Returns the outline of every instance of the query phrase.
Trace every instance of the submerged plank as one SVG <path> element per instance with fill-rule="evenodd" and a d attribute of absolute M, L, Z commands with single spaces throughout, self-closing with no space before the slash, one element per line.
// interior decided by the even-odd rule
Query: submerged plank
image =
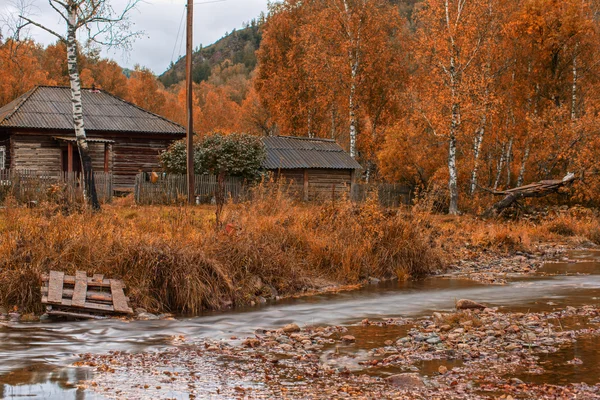
<path fill-rule="evenodd" d="M 87 285 L 87 273 L 83 271 L 77 271 L 75 278 L 75 285 L 72 297 L 72 307 L 84 307 L 86 301 Z"/>
<path fill-rule="evenodd" d="M 52 271 L 51 270 L 49 280 L 49 288 L 47 302 L 55 304 L 61 304 L 63 295 L 63 288 L 64 272 Z"/>
<path fill-rule="evenodd" d="M 103 316 L 87 314 L 71 312 L 65 311 L 53 310 L 48 312 L 49 315 L 60 316 L 65 316 L 77 318 L 88 319 L 95 319 L 102 320 L 100 319 L 105 319 L 107 318 Z"/>
<path fill-rule="evenodd" d="M 123 291 L 124 286 L 122 281 L 112 279 L 110 281 L 111 285 L 111 289 L 113 301 L 113 305 L 116 312 L 129 313 L 133 313 L 133 310 L 129 306 L 126 298 Z"/>

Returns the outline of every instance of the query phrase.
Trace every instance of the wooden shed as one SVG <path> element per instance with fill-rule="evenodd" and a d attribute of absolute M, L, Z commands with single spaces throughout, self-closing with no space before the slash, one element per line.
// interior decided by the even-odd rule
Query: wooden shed
<path fill-rule="evenodd" d="M 344 193 L 349 193 L 356 178 L 357 171 L 361 169 L 361 165 L 346 152 L 334 140 L 300 137 L 275 136 L 264 138 L 267 157 L 263 165 L 265 169 L 272 171 L 277 180 L 283 178 L 290 183 L 305 201 L 324 200 L 341 197 Z"/>
<path fill-rule="evenodd" d="M 114 189 L 119 190 L 132 190 L 138 172 L 149 172 L 160 168 L 158 155 L 175 140 L 183 139 L 186 130 L 181 126 L 104 91 L 95 89 L 82 89 L 82 96 L 85 126 L 92 157 L 94 170 L 112 173 Z M 66 87 L 38 86 L 0 109 L 0 169 L 25 170 L 58 177 L 62 172 L 80 172 L 81 168 L 72 121 L 72 106 L 70 89 Z"/>

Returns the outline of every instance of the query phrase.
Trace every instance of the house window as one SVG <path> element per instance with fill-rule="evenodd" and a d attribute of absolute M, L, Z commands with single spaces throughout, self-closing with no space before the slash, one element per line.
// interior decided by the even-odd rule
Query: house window
<path fill-rule="evenodd" d="M 0 170 L 1 170 L 5 169 L 6 153 L 6 147 L 4 146 L 0 146 Z"/>

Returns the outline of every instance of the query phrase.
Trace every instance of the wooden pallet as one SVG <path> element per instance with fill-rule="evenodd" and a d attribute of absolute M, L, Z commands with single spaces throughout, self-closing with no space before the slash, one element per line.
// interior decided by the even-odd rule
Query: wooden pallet
<path fill-rule="evenodd" d="M 51 271 L 49 275 L 42 277 L 43 285 L 41 289 L 42 303 L 52 307 L 48 314 L 78 316 L 90 318 L 96 317 L 100 314 L 134 314 L 128 303 L 129 299 L 124 294 L 124 285 L 121 280 L 105 279 L 103 275 L 98 274 L 88 277 L 86 271 L 77 271 L 75 276 L 70 276 L 58 271 Z M 82 314 L 84 312 L 93 314 Z"/>

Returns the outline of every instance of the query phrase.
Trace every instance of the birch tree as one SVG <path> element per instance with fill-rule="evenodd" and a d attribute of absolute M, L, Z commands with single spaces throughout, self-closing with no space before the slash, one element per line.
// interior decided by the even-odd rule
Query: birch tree
<path fill-rule="evenodd" d="M 26 15 L 20 15 L 20 22 L 17 32 L 21 31 L 26 27 L 31 26 L 44 30 L 66 44 L 67 48 L 67 61 L 73 110 L 73 124 L 84 176 L 84 196 L 94 210 L 100 210 L 100 205 L 96 190 L 91 157 L 85 129 L 80 79 L 77 56 L 79 44 L 77 34 L 82 31 L 86 45 L 128 48 L 133 41 L 141 32 L 132 32 L 129 17 L 130 12 L 134 9 L 140 0 L 129 0 L 123 8 L 118 12 L 112 7 L 110 0 L 48 0 L 49 6 L 55 11 L 66 28 L 66 33 L 60 33 L 32 19 Z"/>

